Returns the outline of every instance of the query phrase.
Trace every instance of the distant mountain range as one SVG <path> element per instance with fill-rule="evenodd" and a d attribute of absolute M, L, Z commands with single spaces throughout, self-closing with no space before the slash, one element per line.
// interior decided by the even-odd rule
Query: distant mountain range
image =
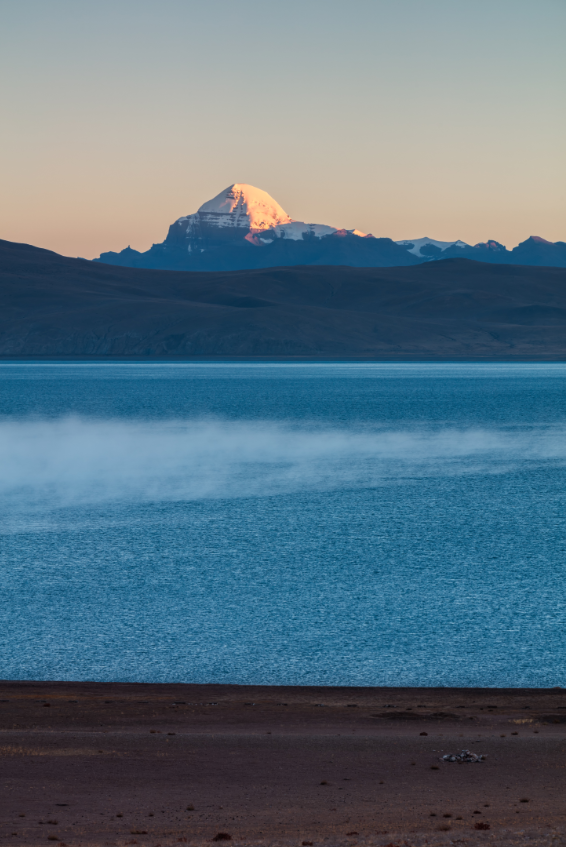
<path fill-rule="evenodd" d="M 494 264 L 509 264 L 558 267 L 566 267 L 566 246 L 564 242 L 553 243 L 537 236 L 531 236 L 510 251 L 497 241 L 491 240 L 471 246 L 462 241 L 446 242 L 426 237 L 395 242 L 387 238 L 378 238 L 357 230 L 349 230 L 292 220 L 275 200 L 262 190 L 246 184 L 234 184 L 201 206 L 196 213 L 180 218 L 171 225 L 165 241 L 154 245 L 146 252 L 139 252 L 128 247 L 119 253 L 109 251 L 93 261 L 125 267 L 168 270 L 215 271 L 306 265 L 369 267 L 402 267 L 443 259 L 462 258 Z"/>
<path fill-rule="evenodd" d="M 0 241 L 0 358 L 71 359 L 193 359 L 197 358 L 419 360 L 563 360 L 565 271 L 552 267 L 505 266 L 459 259 L 425 262 L 412 267 L 372 268 L 305 266 L 197 273 L 125 268 L 65 257 L 29 245 Z"/>

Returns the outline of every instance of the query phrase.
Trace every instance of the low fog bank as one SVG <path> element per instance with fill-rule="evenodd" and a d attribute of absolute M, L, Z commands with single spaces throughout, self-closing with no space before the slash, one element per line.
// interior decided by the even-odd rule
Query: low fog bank
<path fill-rule="evenodd" d="M 522 429 L 418 429 L 410 430 L 337 428 L 226 420 L 194 420 L 159 422 L 140 422 L 129 420 L 96 420 L 67 416 L 57 420 L 0 420 L 0 497 L 7 508 L 23 510 L 125 500 L 139 502 L 266 496 L 295 492 L 380 485 L 387 479 L 422 476 L 509 471 L 520 466 L 562 462 L 564 455 L 564 436 L 560 428 L 545 426 Z"/>

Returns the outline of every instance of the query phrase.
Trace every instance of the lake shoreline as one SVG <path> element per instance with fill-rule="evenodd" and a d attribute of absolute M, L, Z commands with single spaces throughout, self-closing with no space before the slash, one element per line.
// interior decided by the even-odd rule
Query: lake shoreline
<path fill-rule="evenodd" d="M 36 845 L 51 837 L 67 845 L 98 845 L 206 843 L 223 831 L 237 844 L 319 844 L 393 844 L 405 837 L 407 844 L 446 844 L 458 837 L 463 844 L 557 844 L 563 820 L 563 748 L 566 692 L 562 689 L 294 687 L 131 683 L 0 681 L 0 744 L 7 795 L 0 831 L 14 844 Z M 485 762 L 462 765 L 441 761 L 442 756 L 464 748 L 488 755 Z"/>
<path fill-rule="evenodd" d="M 343 364 L 476 364 L 566 364 L 566 356 L 517 356 L 513 355 L 509 357 L 475 356 L 454 357 L 440 356 L 390 355 L 382 357 L 378 356 L 320 356 L 308 357 L 304 355 L 292 356 L 220 356 L 209 355 L 188 357 L 156 356 L 80 356 L 72 355 L 43 356 L 8 355 L 3 353 L 0 357 L 0 364 L 63 364 L 67 363 L 88 364 L 122 364 L 126 363 L 141 364 L 230 364 L 235 363 L 243 365 L 249 364 Z"/>

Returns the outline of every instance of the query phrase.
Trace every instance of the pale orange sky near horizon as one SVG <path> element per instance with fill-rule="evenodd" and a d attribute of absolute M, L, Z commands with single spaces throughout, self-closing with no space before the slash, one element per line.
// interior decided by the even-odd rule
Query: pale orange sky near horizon
<path fill-rule="evenodd" d="M 351 0 L 293 0 L 262 3 L 228 0 L 99 0 L 95 5 L 66 0 L 1 0 L 0 63 L 2 104 L 0 238 L 31 243 L 66 255 L 92 257 L 129 246 L 142 250 L 164 239 L 170 224 L 235 182 L 250 183 L 270 193 L 292 218 L 359 230 L 395 239 L 425 237 L 474 243 L 492 238 L 512 247 L 532 234 L 554 241 L 565 239 L 564 4 L 558 0 Z"/>

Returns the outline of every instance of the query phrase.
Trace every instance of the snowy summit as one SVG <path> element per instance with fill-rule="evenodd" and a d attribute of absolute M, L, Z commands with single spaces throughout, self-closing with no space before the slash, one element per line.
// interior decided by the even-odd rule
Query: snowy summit
<path fill-rule="evenodd" d="M 202 205 L 198 210 L 197 214 L 203 217 L 207 216 L 221 227 L 228 226 L 245 227 L 253 231 L 261 231 L 270 229 L 277 225 L 291 223 L 291 219 L 277 202 L 266 192 L 253 186 L 245 184 L 233 184 L 213 198 Z"/>
<path fill-rule="evenodd" d="M 204 203 L 192 214 L 178 218 L 169 228 L 166 239 L 143 253 L 128 248 L 118 253 L 103 253 L 97 261 L 129 267 L 142 267 L 179 270 L 233 270 L 247 268 L 312 264 L 345 265 L 359 267 L 385 267 L 404 266 L 443 259 L 467 259 L 485 262 L 565 266 L 565 244 L 551 243 L 534 236 L 510 251 L 494 239 L 471 246 L 462 241 L 443 241 L 426 237 L 395 242 L 388 238 L 376 238 L 357 229 L 339 228 L 326 224 L 293 220 L 267 192 L 249 184 L 235 183 Z"/>
<path fill-rule="evenodd" d="M 427 259 L 436 257 L 436 254 L 440 254 L 452 247 L 461 248 L 466 248 L 469 246 L 464 242 L 460 240 L 452 242 L 439 241 L 428 237 L 423 238 L 398 241 L 396 243 L 407 248 L 411 254 Z"/>
<path fill-rule="evenodd" d="M 284 239 L 296 241 L 309 237 L 321 238 L 328 235 L 349 233 L 359 236 L 366 235 L 358 230 L 338 230 L 336 227 L 293 220 L 267 192 L 248 184 L 233 184 L 200 207 L 196 213 L 179 218 L 171 228 L 167 240 L 178 242 L 182 240 L 186 243 L 188 252 L 203 248 L 204 242 L 244 239 L 257 246 L 270 243 L 276 239 Z"/>

